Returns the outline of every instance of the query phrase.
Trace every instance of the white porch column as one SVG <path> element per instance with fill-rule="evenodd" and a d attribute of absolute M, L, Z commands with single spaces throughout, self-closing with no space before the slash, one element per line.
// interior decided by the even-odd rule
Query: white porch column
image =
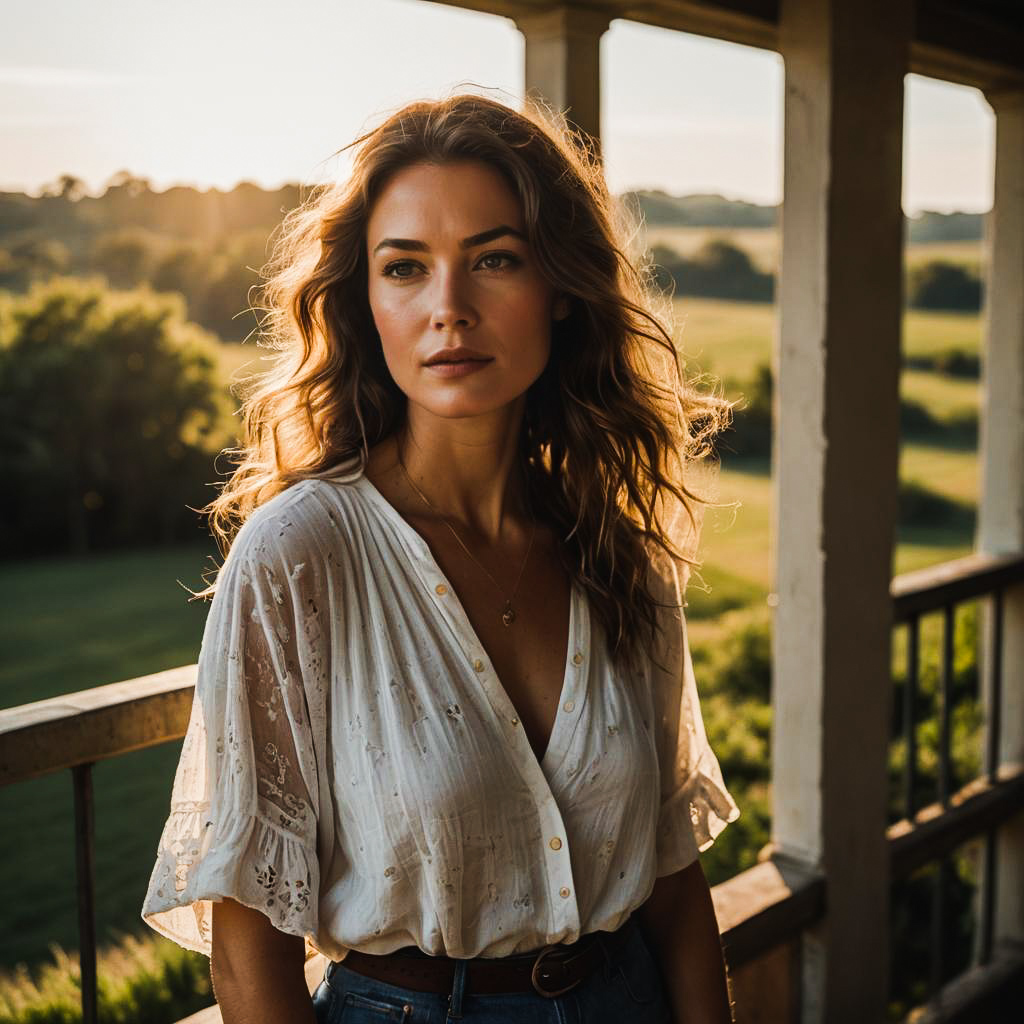
<path fill-rule="evenodd" d="M 567 113 L 569 120 L 596 140 L 600 139 L 600 38 L 611 22 L 609 16 L 600 12 L 565 4 L 536 13 L 522 14 L 516 17 L 516 24 L 525 37 L 525 91 L 538 93 L 556 110 Z"/>
<path fill-rule="evenodd" d="M 977 548 L 987 554 L 1024 552 L 1024 90 L 985 93 L 996 116 L 994 203 L 989 224 L 989 259 L 984 318 L 983 393 L 980 428 L 981 490 L 979 509 Z M 1004 602 L 999 750 L 1001 763 L 1024 763 L 1024 585 L 1006 590 Z M 1024 814 L 1000 829 L 997 850 L 994 944 L 1024 940 Z M 984 632 L 991 644 L 991 621 Z"/>
<path fill-rule="evenodd" d="M 832 1024 L 884 1019 L 888 985 L 888 854 L 885 836 L 887 787 L 886 768 L 892 694 L 890 581 L 897 515 L 900 345 L 902 309 L 902 148 L 904 85 L 912 20 L 912 0 L 781 0 L 779 46 L 785 62 L 784 194 L 778 331 L 776 337 L 776 439 L 774 464 L 777 565 L 773 700 L 773 843 L 777 856 L 825 872 L 827 918 L 804 937 L 802 1020 Z"/>

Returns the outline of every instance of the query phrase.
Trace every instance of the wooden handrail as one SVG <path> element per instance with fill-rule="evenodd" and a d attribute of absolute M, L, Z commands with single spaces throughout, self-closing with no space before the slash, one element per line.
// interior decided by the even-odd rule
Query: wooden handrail
<path fill-rule="evenodd" d="M 965 842 L 983 834 L 1024 809 L 1024 766 L 1005 764 L 1000 767 L 996 779 L 977 778 L 952 794 L 948 808 L 937 802 L 921 809 L 911 821 L 904 819 L 891 825 L 887 830 L 891 858 L 890 869 L 892 879 L 905 877 L 917 868 L 952 851 Z"/>
<path fill-rule="evenodd" d="M 1024 581 L 1024 554 L 1018 553 L 996 556 L 977 553 L 894 577 L 890 585 L 894 623 L 904 622 L 910 617 L 991 593 L 1006 586 Z"/>
<path fill-rule="evenodd" d="M 81 691 L 0 711 L 0 785 L 7 785 L 83 764 L 95 762 L 184 737 L 196 679 L 196 665 L 190 665 L 143 677 Z"/>

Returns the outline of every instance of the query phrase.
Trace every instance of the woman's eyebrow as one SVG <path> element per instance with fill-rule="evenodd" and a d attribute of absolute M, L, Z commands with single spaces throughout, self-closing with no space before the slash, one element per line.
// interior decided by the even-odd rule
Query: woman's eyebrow
<path fill-rule="evenodd" d="M 500 225 L 494 228 L 472 235 L 460 241 L 460 248 L 469 249 L 486 243 L 504 236 L 512 236 L 522 241 L 526 241 L 524 234 L 518 230 L 508 225 Z M 400 238 L 384 238 L 373 250 L 374 255 L 381 249 L 387 247 L 406 251 L 429 252 L 429 246 L 420 240 Z"/>

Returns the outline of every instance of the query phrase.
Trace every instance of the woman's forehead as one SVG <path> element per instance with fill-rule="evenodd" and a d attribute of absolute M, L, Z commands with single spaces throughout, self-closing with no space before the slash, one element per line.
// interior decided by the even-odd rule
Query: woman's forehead
<path fill-rule="evenodd" d="M 416 164 L 395 173 L 382 190 L 372 208 L 368 223 L 367 240 L 371 250 L 386 236 L 420 239 L 432 236 L 438 239 L 452 237 L 458 240 L 504 223 L 522 232 L 524 225 L 519 199 L 499 172 L 486 163 L 468 161 L 448 164 Z"/>

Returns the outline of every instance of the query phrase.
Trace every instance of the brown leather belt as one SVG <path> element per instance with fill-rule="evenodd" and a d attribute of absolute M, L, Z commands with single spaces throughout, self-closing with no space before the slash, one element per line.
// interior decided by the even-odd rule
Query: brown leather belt
<path fill-rule="evenodd" d="M 466 960 L 465 994 L 492 994 L 534 991 L 551 999 L 574 988 L 602 965 L 610 962 L 618 953 L 636 924 L 635 918 L 631 918 L 615 932 L 596 932 L 582 936 L 576 943 L 550 945 L 536 952 L 499 958 L 475 958 Z M 338 965 L 378 981 L 420 992 L 447 994 L 452 991 L 458 959 L 445 956 L 431 956 L 410 948 L 385 955 L 373 955 L 351 950 Z"/>

